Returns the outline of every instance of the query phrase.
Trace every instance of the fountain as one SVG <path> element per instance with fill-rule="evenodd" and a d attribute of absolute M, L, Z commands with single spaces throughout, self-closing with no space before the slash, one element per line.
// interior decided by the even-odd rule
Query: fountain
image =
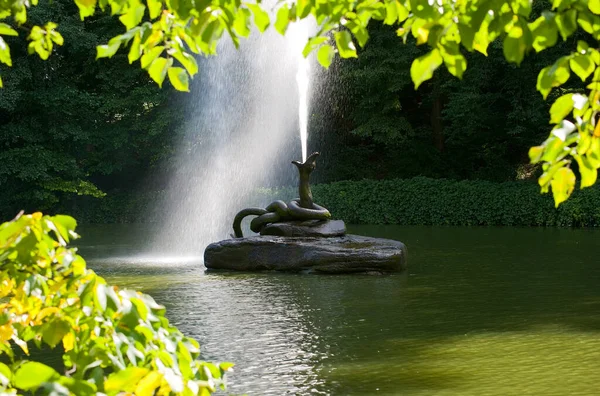
<path fill-rule="evenodd" d="M 320 153 L 314 152 L 303 163 L 292 161 L 299 171 L 299 197 L 287 203 L 280 200 L 274 201 L 265 208 L 245 208 L 234 217 L 232 238 L 211 244 L 206 249 L 204 255 L 204 264 L 209 269 L 220 269 L 244 271 L 266 270 L 319 272 L 324 273 L 375 272 L 379 273 L 403 271 L 406 267 L 406 246 L 398 241 L 346 234 L 346 228 L 343 220 L 331 220 L 331 214 L 326 208 L 314 203 L 309 181 L 311 172 L 316 168 L 316 160 Z M 250 222 L 250 229 L 259 235 L 244 238 L 241 226 L 242 220 L 249 215 L 257 216 Z"/>

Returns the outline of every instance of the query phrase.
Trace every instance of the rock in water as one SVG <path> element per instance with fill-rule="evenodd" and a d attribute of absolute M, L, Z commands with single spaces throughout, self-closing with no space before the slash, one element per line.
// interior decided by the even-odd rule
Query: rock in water
<path fill-rule="evenodd" d="M 332 237 L 345 235 L 346 229 L 344 221 L 340 220 L 307 220 L 305 221 L 291 221 L 272 223 L 265 226 L 261 231 L 261 235 L 281 236 L 290 237 Z"/>
<path fill-rule="evenodd" d="M 293 238 L 274 236 L 258 236 L 246 238 L 237 238 L 225 240 L 209 245 L 206 249 L 204 255 L 205 266 L 210 269 L 221 269 L 243 271 L 272 270 L 281 271 L 307 271 L 327 273 L 382 272 L 397 272 L 406 269 L 406 246 L 399 241 L 366 237 L 354 235 L 347 235 L 342 237 L 320 238 L 305 237 L 301 238 Z"/>

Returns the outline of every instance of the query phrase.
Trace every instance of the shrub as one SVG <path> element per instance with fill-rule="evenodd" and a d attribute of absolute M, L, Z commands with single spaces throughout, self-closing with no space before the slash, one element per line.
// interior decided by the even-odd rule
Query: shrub
<path fill-rule="evenodd" d="M 314 201 L 328 208 L 335 218 L 340 218 L 349 223 L 366 224 L 437 225 L 449 225 L 526 226 L 595 227 L 600 225 L 600 191 L 597 187 L 576 191 L 569 200 L 556 209 L 551 196 L 547 194 L 540 194 L 538 184 L 522 181 L 498 183 L 475 180 L 456 181 L 452 180 L 418 177 L 412 179 L 345 181 L 313 186 Z"/>
<path fill-rule="evenodd" d="M 133 393 L 137 395 L 208 395 L 218 387 L 224 387 L 224 374 L 232 365 L 228 363 L 215 364 L 199 361 L 199 346 L 197 342 L 182 335 L 165 317 L 165 309 L 145 294 L 108 285 L 105 280 L 86 267 L 85 260 L 66 244 L 75 236 L 76 220 L 67 216 L 43 216 L 40 212 L 29 215 L 21 215 L 12 221 L 0 225 L 0 352 L 5 355 L 7 364 L 0 362 L 0 394 L 12 394 L 26 392 L 57 395 L 84 395 Z M 18 347 L 28 356 L 30 347 L 44 348 L 62 346 L 64 369 L 62 373 L 40 362 L 21 359 L 14 349 Z"/>

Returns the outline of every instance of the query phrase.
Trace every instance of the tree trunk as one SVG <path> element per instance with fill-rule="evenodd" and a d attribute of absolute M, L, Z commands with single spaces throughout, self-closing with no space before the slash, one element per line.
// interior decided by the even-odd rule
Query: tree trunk
<path fill-rule="evenodd" d="M 442 97 L 439 87 L 439 83 L 438 79 L 434 79 L 434 85 L 432 94 L 433 98 L 432 108 L 431 113 L 431 122 L 433 143 L 436 148 L 439 152 L 444 152 L 444 134 L 442 120 L 442 110 L 443 106 Z"/>

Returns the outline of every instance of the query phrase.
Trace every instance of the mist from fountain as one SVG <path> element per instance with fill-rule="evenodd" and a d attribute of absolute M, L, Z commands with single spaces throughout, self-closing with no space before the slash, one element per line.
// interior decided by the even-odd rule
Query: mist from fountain
<path fill-rule="evenodd" d="M 302 147 L 303 160 L 306 156 L 309 74 L 309 60 L 303 58 L 302 51 L 313 25 L 309 21 L 290 25 L 284 38 L 272 29 L 242 42 L 238 51 L 229 42 L 221 44 L 218 56 L 200 62 L 199 83 L 192 85 L 184 137 L 178 149 L 177 159 L 165 199 L 160 205 L 164 218 L 154 239 L 150 242 L 152 251 L 162 253 L 201 254 L 205 246 L 212 242 L 230 237 L 233 217 L 242 208 L 267 204 L 265 194 L 257 196 L 257 188 L 295 185 L 296 171 L 288 162 L 299 156 L 298 147 Z M 298 145 L 298 128 L 301 132 L 301 145 Z"/>

